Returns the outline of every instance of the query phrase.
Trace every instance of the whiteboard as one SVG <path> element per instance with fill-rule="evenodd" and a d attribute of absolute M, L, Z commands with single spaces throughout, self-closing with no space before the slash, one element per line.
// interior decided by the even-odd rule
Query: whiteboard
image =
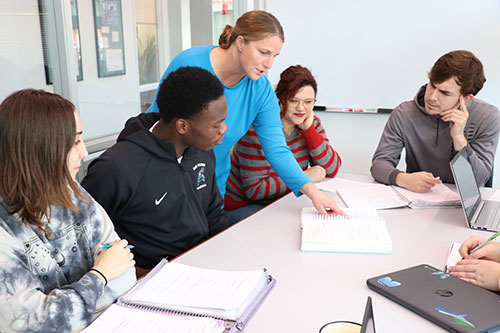
<path fill-rule="evenodd" d="M 268 75 L 273 85 L 278 82 L 280 73 L 290 65 L 300 64 L 309 68 L 318 81 L 318 104 L 333 107 L 393 108 L 403 101 L 412 99 L 420 86 L 428 81 L 427 73 L 438 58 L 449 51 L 459 49 L 469 49 L 482 61 L 487 81 L 477 97 L 500 107 L 500 0 L 428 0 L 412 1 L 390 0 L 377 1 L 361 0 L 267 0 L 266 9 L 274 14 L 281 22 L 285 32 L 285 42 L 281 51 Z"/>

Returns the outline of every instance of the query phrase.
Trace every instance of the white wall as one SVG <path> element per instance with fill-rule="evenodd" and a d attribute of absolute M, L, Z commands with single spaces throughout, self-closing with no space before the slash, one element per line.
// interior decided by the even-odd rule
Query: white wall
<path fill-rule="evenodd" d="M 285 44 L 270 73 L 271 82 L 277 82 L 280 72 L 290 65 L 299 63 L 307 66 L 314 72 L 319 84 L 319 103 L 337 107 L 394 107 L 402 101 L 412 98 L 420 85 L 427 81 L 427 73 L 439 56 L 454 49 L 468 49 L 475 53 L 483 63 L 488 81 L 478 97 L 500 106 L 500 41 L 500 0 L 471 1 L 467 0 L 428 0 L 414 1 L 384 0 L 375 1 L 365 0 L 317 0 L 305 2 L 301 0 L 267 0 L 267 9 L 278 17 L 285 30 Z"/>
<path fill-rule="evenodd" d="M 85 140 L 119 132 L 123 127 L 124 123 L 129 117 L 137 115 L 140 111 L 139 78 L 136 41 L 134 1 L 122 1 L 123 36 L 124 40 L 126 75 L 98 78 L 96 50 L 92 1 L 78 1 L 80 32 L 84 80 L 78 83 L 78 99 L 83 131 L 83 136 Z"/>
<path fill-rule="evenodd" d="M 393 108 L 403 101 L 412 99 L 420 86 L 427 81 L 427 73 L 440 55 L 455 49 L 467 49 L 475 53 L 484 65 L 487 82 L 477 97 L 495 105 L 500 106 L 500 21 L 500 1 L 494 0 L 471 1 L 465 0 L 426 0 L 416 1 L 382 0 L 378 1 L 360 0 L 317 0 L 304 2 L 300 0 L 267 0 L 267 10 L 275 14 L 282 24 L 285 32 L 285 43 L 269 75 L 272 83 L 276 84 L 283 69 L 294 64 L 301 64 L 311 69 L 318 82 L 318 104 L 337 107 Z M 343 159 L 342 172 L 368 173 L 373 153 L 388 115 L 357 114 L 336 114 L 318 113 L 331 140 Z M 500 167 L 496 167 L 494 186 L 500 186 Z M 497 150 L 496 162 L 500 161 L 500 154 Z"/>
<path fill-rule="evenodd" d="M 347 172 L 363 174 L 370 174 L 369 169 L 371 165 L 371 158 L 378 144 L 379 139 L 389 115 L 387 114 L 356 114 L 325 112 L 317 112 L 316 115 L 320 117 L 323 126 L 334 149 L 340 154 L 342 161 L 341 172 Z M 353 123 L 361 130 L 353 130 Z M 404 160 L 400 167 L 405 168 Z"/>

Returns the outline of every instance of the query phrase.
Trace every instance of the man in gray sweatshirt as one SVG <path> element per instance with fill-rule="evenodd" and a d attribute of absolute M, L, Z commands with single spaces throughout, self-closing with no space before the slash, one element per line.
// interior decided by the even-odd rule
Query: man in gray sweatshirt
<path fill-rule="evenodd" d="M 460 150 L 465 149 L 473 169 L 478 186 L 484 186 L 491 176 L 500 128 L 500 114 L 498 108 L 474 97 L 482 89 L 485 79 L 482 63 L 470 52 L 461 50 L 449 52 L 438 59 L 429 73 L 429 83 L 421 87 L 412 101 L 403 102 L 394 109 L 386 125 L 372 160 L 371 173 L 375 180 L 384 184 L 397 185 L 416 192 L 426 192 L 437 183 L 455 183 L 448 163 Z M 406 154 L 406 173 L 397 168 L 403 147 Z"/>

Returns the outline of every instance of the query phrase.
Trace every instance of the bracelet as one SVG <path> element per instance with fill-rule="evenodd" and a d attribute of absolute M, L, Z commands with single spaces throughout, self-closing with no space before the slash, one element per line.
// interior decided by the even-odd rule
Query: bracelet
<path fill-rule="evenodd" d="M 104 274 L 98 270 L 94 268 L 91 268 L 90 271 L 94 271 L 98 273 L 105 281 L 104 286 L 106 286 L 108 282 L 108 281 Z"/>

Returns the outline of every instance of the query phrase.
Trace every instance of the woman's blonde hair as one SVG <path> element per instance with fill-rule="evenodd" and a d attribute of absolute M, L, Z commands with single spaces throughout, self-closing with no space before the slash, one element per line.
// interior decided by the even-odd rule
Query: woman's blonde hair
<path fill-rule="evenodd" d="M 284 43 L 284 34 L 283 29 L 279 21 L 272 14 L 265 11 L 256 10 L 250 11 L 242 15 L 236 22 L 235 26 L 226 25 L 222 33 L 219 38 L 219 44 L 221 48 L 228 49 L 234 42 L 238 36 L 243 36 L 246 41 L 257 41 L 272 36 L 278 36 Z"/>

